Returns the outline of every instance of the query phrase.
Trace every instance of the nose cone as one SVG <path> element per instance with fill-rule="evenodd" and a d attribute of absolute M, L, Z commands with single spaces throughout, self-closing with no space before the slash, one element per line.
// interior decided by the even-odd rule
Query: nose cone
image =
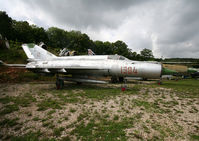
<path fill-rule="evenodd" d="M 160 78 L 161 76 L 162 68 L 162 64 L 158 63 L 146 63 L 142 64 L 142 74 L 144 78 L 149 78 L 154 79 L 152 78 L 156 79 L 154 78 Z"/>

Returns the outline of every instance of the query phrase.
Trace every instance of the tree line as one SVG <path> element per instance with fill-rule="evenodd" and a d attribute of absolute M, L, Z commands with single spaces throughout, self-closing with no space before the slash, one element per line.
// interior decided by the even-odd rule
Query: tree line
<path fill-rule="evenodd" d="M 91 40 L 89 36 L 87 34 L 72 30 L 73 31 L 68 31 L 55 27 L 51 27 L 46 30 L 42 27 L 39 27 L 35 25 L 31 25 L 26 21 L 17 21 L 8 16 L 6 12 L 2 11 L 0 11 L 0 32 L 1 36 L 5 37 L 10 41 L 14 41 L 24 43 L 34 43 L 39 44 L 37 43 L 43 42 L 52 50 L 57 51 L 66 47 L 70 50 L 74 50 L 80 54 L 87 54 L 87 49 L 91 49 L 92 50 L 98 55 L 104 55 L 115 54 L 122 55 L 130 59 L 135 60 L 154 60 L 154 57 L 152 51 L 146 48 L 141 51 L 140 54 L 129 49 L 126 43 L 120 40 L 113 42 L 105 41 L 107 42 L 99 41 L 95 41 Z"/>

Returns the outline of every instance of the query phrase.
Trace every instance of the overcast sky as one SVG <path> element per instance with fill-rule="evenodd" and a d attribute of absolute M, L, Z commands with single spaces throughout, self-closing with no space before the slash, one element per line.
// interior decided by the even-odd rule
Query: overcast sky
<path fill-rule="evenodd" d="M 138 52 L 145 48 L 151 49 L 156 57 L 178 57 L 199 58 L 199 0 L 0 0 L 0 11 L 6 11 L 9 16 L 16 20 L 23 20 L 27 21 L 31 24 L 35 24 L 43 27 L 46 29 L 52 26 L 58 27 L 68 31 L 73 30 L 78 30 L 89 35 L 91 39 L 114 42 L 118 40 L 124 41 L 132 51 Z"/>

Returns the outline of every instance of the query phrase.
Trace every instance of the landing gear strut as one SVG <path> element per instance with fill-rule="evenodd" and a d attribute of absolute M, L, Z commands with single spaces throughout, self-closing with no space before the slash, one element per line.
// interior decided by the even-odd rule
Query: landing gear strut
<path fill-rule="evenodd" d="M 118 81 L 117 77 L 112 76 L 111 79 L 112 84 L 113 83 L 117 83 Z"/>
<path fill-rule="evenodd" d="M 119 77 L 119 78 L 115 76 L 113 76 L 111 77 L 111 81 L 112 83 L 116 83 L 120 82 L 120 83 L 124 82 L 124 77 Z"/>
<path fill-rule="evenodd" d="M 56 77 L 56 88 L 59 89 L 63 89 L 64 85 L 64 80 L 58 77 L 60 76 L 58 74 Z"/>
<path fill-rule="evenodd" d="M 120 83 L 124 82 L 124 77 L 119 77 L 119 81 Z"/>

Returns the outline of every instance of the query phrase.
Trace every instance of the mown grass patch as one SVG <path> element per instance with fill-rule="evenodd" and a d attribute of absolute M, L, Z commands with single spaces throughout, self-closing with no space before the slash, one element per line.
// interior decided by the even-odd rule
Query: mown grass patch
<path fill-rule="evenodd" d="M 152 122 L 151 125 L 151 127 L 154 131 L 155 129 L 158 133 L 159 131 L 159 136 L 153 136 L 159 140 L 163 140 L 167 137 L 173 137 L 175 139 L 181 138 L 181 136 L 179 136 L 179 133 L 184 131 L 183 130 L 182 126 L 176 125 L 178 124 L 173 124 L 173 127 L 171 128 L 166 125 L 156 122 Z"/>
<path fill-rule="evenodd" d="M 7 119 L 4 119 L 4 120 L 0 122 L 0 126 L 3 127 L 8 127 L 6 126 L 11 127 L 12 127 L 20 123 L 16 122 L 20 119 L 19 118 L 9 119 L 5 118 Z"/>
<path fill-rule="evenodd" d="M 84 140 L 88 141 L 97 140 L 127 140 L 128 138 L 126 135 L 125 129 L 126 129 L 130 128 L 134 126 L 134 123 L 139 121 L 141 117 L 141 114 L 139 113 L 129 118 L 125 118 L 119 119 L 119 116 L 115 115 L 113 120 L 109 120 L 102 115 L 98 113 L 94 113 L 94 114 L 90 120 L 89 118 L 89 122 L 85 122 L 85 120 L 87 113 L 86 114 L 82 114 L 79 118 L 79 122 L 75 125 L 75 129 L 71 131 L 71 135 L 75 135 L 76 136 L 78 140 Z"/>
<path fill-rule="evenodd" d="M 199 141 L 199 135 L 191 134 L 190 136 L 191 140 L 195 141 Z"/>
<path fill-rule="evenodd" d="M 26 134 L 19 136 L 12 136 L 10 140 L 13 141 L 39 141 L 37 140 L 46 141 L 57 141 L 55 140 L 57 139 L 53 138 L 42 137 L 42 133 L 39 131 L 35 132 L 30 132 Z"/>
<path fill-rule="evenodd" d="M 58 137 L 59 136 L 60 136 L 62 131 L 64 131 L 64 128 L 62 127 L 58 128 L 55 128 L 53 131 L 54 136 Z"/>
<path fill-rule="evenodd" d="M 13 97 L 15 96 L 11 97 L 7 96 L 7 97 L 0 98 L 0 103 L 7 104 L 11 102 L 12 102 L 19 106 L 25 107 L 30 106 L 28 105 L 32 102 L 36 102 L 36 100 L 30 93 L 26 93 L 26 94 L 19 96 Z"/>
<path fill-rule="evenodd" d="M 89 85 L 83 85 L 69 84 L 65 86 L 63 90 L 53 90 L 55 89 L 50 90 L 52 94 L 59 98 L 60 100 L 66 103 L 70 103 L 85 102 L 81 100 L 83 99 L 82 98 L 97 100 L 107 99 L 108 98 L 120 95 L 128 95 L 135 94 L 141 89 L 137 86 L 130 88 L 129 88 L 124 92 L 122 92 L 120 87 L 115 88 L 113 87 L 102 87 L 98 85 L 99 86 Z M 49 90 L 43 90 L 44 94 L 45 93 L 49 92 Z"/>
<path fill-rule="evenodd" d="M 37 103 L 38 109 L 36 110 L 40 111 L 44 111 L 50 108 L 55 109 L 62 109 L 61 105 L 63 105 L 63 103 L 57 100 L 51 99 L 53 98 L 50 98 L 46 99 L 42 101 L 38 104 Z"/>
<path fill-rule="evenodd" d="M 152 102 L 142 101 L 144 100 L 133 99 L 132 102 L 132 107 L 138 106 L 136 107 L 143 107 L 145 111 L 149 112 L 160 113 L 167 113 L 172 112 L 168 109 L 164 108 L 165 109 L 161 108 L 160 107 L 158 101 Z"/>
<path fill-rule="evenodd" d="M 19 106 L 26 107 L 28 107 L 32 102 L 36 102 L 36 99 L 29 93 L 27 93 L 21 96 L 11 97 L 7 96 L 7 97 L 0 98 L 0 103 L 6 104 L 2 110 L 0 111 L 0 115 L 3 115 L 11 113 L 15 111 L 18 111 L 19 110 Z"/>
<path fill-rule="evenodd" d="M 5 115 L 11 113 L 15 111 L 18 111 L 19 109 L 18 105 L 14 104 L 10 105 L 3 106 L 5 107 L 2 109 L 1 108 L 0 115 Z"/>
<path fill-rule="evenodd" d="M 84 140 L 119 140 L 125 140 L 127 139 L 124 131 L 127 127 L 127 125 L 123 122 L 118 122 L 108 121 L 104 120 L 104 121 L 99 123 L 95 123 L 94 120 L 91 120 L 86 126 L 84 122 L 82 122 L 73 130 L 71 134 L 73 134 L 77 136 L 79 141 L 79 139 Z"/>
<path fill-rule="evenodd" d="M 176 95 L 183 98 L 199 98 L 199 80 L 191 79 L 182 79 L 184 80 L 174 81 L 175 80 L 171 81 L 163 81 L 163 83 L 164 84 L 160 85 L 160 87 L 171 88 L 179 92 L 182 92 Z"/>

